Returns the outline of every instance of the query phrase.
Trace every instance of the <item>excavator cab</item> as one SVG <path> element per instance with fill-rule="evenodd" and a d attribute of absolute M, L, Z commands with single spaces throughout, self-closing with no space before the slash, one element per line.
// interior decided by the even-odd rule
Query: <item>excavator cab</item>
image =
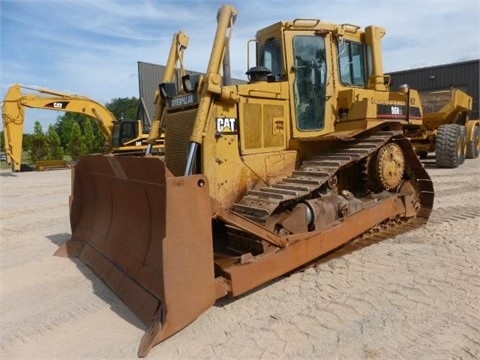
<path fill-rule="evenodd" d="M 133 140 L 138 139 L 138 134 L 141 133 L 141 128 L 138 121 L 128 120 L 120 120 L 113 125 L 113 135 L 112 140 L 114 148 L 119 148 L 124 145 Z M 141 145 L 141 139 L 140 142 Z"/>

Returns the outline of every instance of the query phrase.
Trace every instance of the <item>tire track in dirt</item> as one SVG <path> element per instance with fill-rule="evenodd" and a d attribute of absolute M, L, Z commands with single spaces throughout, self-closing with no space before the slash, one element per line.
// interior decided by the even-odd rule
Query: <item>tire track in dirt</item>
<path fill-rule="evenodd" d="M 458 220 L 466 220 L 471 219 L 480 218 L 480 205 L 476 204 L 477 205 L 463 205 L 446 207 L 440 208 L 436 208 L 432 213 L 426 226 L 438 225 L 444 223 L 448 223 L 455 226 Z"/>
<path fill-rule="evenodd" d="M 475 194 L 479 191 L 480 187 L 476 187 L 468 184 L 464 184 L 462 185 L 449 187 L 444 189 L 439 190 L 435 190 L 435 196 L 438 197 L 459 196 L 457 195 L 472 193 L 470 194 Z"/>
<path fill-rule="evenodd" d="M 1 349 L 4 350 L 29 342 L 38 340 L 48 332 L 55 333 L 64 323 L 75 322 L 78 318 L 97 311 L 107 306 L 94 302 L 82 304 L 81 307 L 77 306 L 72 307 L 72 310 L 65 310 L 60 311 L 52 307 L 46 308 L 33 314 L 24 315 L 25 320 L 15 324 L 16 332 L 3 333 L 0 337 Z M 6 324 L 11 326 L 7 320 Z M 68 296 L 73 296 L 73 293 Z"/>

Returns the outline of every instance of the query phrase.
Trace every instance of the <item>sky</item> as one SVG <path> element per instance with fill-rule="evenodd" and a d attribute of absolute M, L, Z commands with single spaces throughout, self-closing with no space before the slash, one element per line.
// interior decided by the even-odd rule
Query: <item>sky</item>
<path fill-rule="evenodd" d="M 119 98 L 139 96 L 138 81 L 138 61 L 164 65 L 167 59 L 173 34 L 180 30 L 188 33 L 190 41 L 185 57 L 185 66 L 189 70 L 202 72 L 206 69 L 215 32 L 217 11 L 225 1 L 205 0 L 0 0 L 0 101 L 4 98 L 9 87 L 15 83 L 52 89 L 87 96 L 103 103 Z M 390 72 L 471 60 L 480 58 L 480 0 L 386 0 L 382 1 L 364 0 L 235 0 L 231 3 L 239 12 L 231 38 L 231 61 L 232 77 L 244 79 L 247 68 L 247 42 L 255 36 L 256 31 L 276 22 L 304 18 L 313 18 L 334 23 L 348 23 L 361 26 L 376 25 L 386 28 L 387 33 L 383 40 L 384 72 Z M 25 133 L 32 133 L 34 121 L 40 121 L 45 131 L 62 113 L 44 110 L 27 110 Z"/>

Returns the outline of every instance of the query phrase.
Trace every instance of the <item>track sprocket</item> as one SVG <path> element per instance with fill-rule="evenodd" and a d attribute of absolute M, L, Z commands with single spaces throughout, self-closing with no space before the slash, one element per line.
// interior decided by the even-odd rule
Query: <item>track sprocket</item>
<path fill-rule="evenodd" d="M 405 161 L 402 150 L 397 144 L 391 142 L 388 143 L 380 149 L 375 157 L 374 166 L 374 172 L 377 185 L 386 190 L 391 190 L 397 188 L 400 184 L 402 180 L 405 169 Z"/>

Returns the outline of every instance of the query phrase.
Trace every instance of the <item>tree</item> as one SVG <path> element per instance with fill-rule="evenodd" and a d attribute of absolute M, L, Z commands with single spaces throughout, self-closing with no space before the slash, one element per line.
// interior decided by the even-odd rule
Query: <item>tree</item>
<path fill-rule="evenodd" d="M 82 114 L 67 112 L 63 115 L 57 117 L 57 121 L 55 124 L 55 129 L 61 140 L 61 144 L 64 149 L 68 149 L 68 145 L 70 141 L 70 135 L 72 131 L 73 124 L 76 123 L 80 125 L 80 129 L 84 127 L 84 123 L 90 118 Z"/>
<path fill-rule="evenodd" d="M 31 138 L 31 142 L 30 146 L 29 155 L 32 162 L 34 162 L 47 159 L 48 154 L 47 139 L 43 131 L 41 123 L 37 120 L 34 124 L 34 132 Z"/>
<path fill-rule="evenodd" d="M 97 127 L 94 127 L 94 137 L 95 135 L 94 142 L 94 147 L 91 153 L 101 153 L 108 152 L 109 146 L 103 134 L 101 133 L 97 125 Z"/>
<path fill-rule="evenodd" d="M 24 134 L 23 137 L 23 150 L 29 152 L 31 148 L 32 142 L 32 140 L 33 134 Z"/>
<path fill-rule="evenodd" d="M 91 121 L 86 121 L 84 125 L 83 131 L 84 137 L 83 135 L 85 145 L 87 149 L 87 153 L 91 153 L 95 152 L 95 138 Z"/>
<path fill-rule="evenodd" d="M 84 125 L 83 131 L 85 143 L 89 153 L 100 153 L 104 152 L 105 137 L 103 135 L 100 131 L 99 126 L 92 119 L 88 119 Z"/>
<path fill-rule="evenodd" d="M 48 160 L 62 160 L 64 156 L 64 150 L 62 146 L 61 145 L 61 141 L 59 135 L 56 133 L 54 125 L 50 125 L 47 133 L 46 140 L 48 147 Z"/>
<path fill-rule="evenodd" d="M 82 131 L 80 132 L 84 134 L 84 141 L 86 141 L 87 153 L 102 153 L 106 151 L 107 147 L 105 147 L 105 137 L 101 132 L 99 127 L 97 121 L 88 116 L 79 113 L 67 112 L 57 118 L 55 125 L 55 130 L 60 138 L 61 144 L 62 147 L 70 152 L 70 148 L 69 145 L 71 141 L 70 137 L 72 132 L 73 126 L 76 123 Z M 134 97 L 130 98 L 117 98 L 106 104 L 105 107 L 110 110 L 116 119 L 135 119 L 137 115 L 138 99 Z M 93 133 L 93 140 L 92 137 L 92 131 Z"/>
<path fill-rule="evenodd" d="M 116 119 L 121 120 L 136 120 L 139 101 L 135 96 L 130 98 L 117 98 L 113 99 L 105 105 L 107 109 L 111 111 L 114 115 Z"/>
<path fill-rule="evenodd" d="M 85 144 L 80 127 L 78 123 L 73 123 L 70 135 L 70 140 L 68 144 L 68 148 L 70 155 L 74 161 L 79 160 L 81 156 L 87 154 L 88 150 Z"/>

